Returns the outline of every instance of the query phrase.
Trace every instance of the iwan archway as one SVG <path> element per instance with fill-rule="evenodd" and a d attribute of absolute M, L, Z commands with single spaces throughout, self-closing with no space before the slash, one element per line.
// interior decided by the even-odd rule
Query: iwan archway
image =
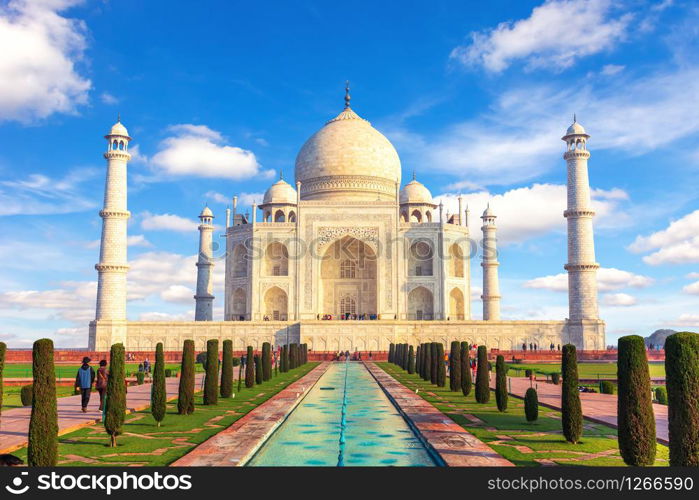
<path fill-rule="evenodd" d="M 377 314 L 377 265 L 376 254 L 370 246 L 353 237 L 346 236 L 332 243 L 323 253 L 320 268 L 319 306 L 321 316 L 331 315 L 335 318 L 347 317 L 352 318 L 358 318 L 364 316 L 368 319 Z"/>

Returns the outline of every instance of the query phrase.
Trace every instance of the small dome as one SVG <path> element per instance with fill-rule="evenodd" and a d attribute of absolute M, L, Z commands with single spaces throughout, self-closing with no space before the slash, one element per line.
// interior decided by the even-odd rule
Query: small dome
<path fill-rule="evenodd" d="M 205 206 L 201 213 L 199 217 L 214 217 L 213 213 L 209 207 L 207 206 Z"/>
<path fill-rule="evenodd" d="M 586 132 L 583 126 L 581 125 L 576 121 L 566 130 L 566 135 L 586 135 Z"/>
<path fill-rule="evenodd" d="M 414 179 L 413 180 L 403 187 L 403 188 L 400 192 L 400 204 L 407 203 L 434 204 L 430 191 L 421 183 Z"/>
<path fill-rule="evenodd" d="M 496 217 L 493 210 L 492 209 L 488 203 L 488 205 L 486 209 L 483 213 L 483 217 Z"/>
<path fill-rule="evenodd" d="M 263 200 L 263 204 L 277 203 L 280 204 L 296 204 L 297 198 L 296 190 L 292 186 L 282 179 L 280 179 L 265 192 Z"/>
<path fill-rule="evenodd" d="M 119 120 L 118 122 L 114 124 L 111 128 L 109 135 L 115 135 L 129 137 L 128 135 L 128 131 L 127 130 Z"/>

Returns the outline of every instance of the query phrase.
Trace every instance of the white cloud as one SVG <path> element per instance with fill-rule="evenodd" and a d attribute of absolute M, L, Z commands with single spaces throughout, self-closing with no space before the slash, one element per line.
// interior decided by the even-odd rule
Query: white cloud
<path fill-rule="evenodd" d="M 550 68 L 559 70 L 572 66 L 577 59 L 611 49 L 626 36 L 627 29 L 632 18 L 631 14 L 612 15 L 612 0 L 550 0 L 534 8 L 529 18 L 500 23 L 495 29 L 471 33 L 471 42 L 467 45 L 456 47 L 449 57 L 468 66 L 482 66 L 490 72 L 500 72 L 506 69 L 516 60 L 524 60 L 528 68 Z"/>
<path fill-rule="evenodd" d="M 690 284 L 683 287 L 683 292 L 688 294 L 695 295 L 699 295 L 699 281 Z"/>
<path fill-rule="evenodd" d="M 100 98 L 103 103 L 109 105 L 115 105 L 119 103 L 119 99 L 110 93 L 108 92 L 103 92 L 100 94 Z"/>
<path fill-rule="evenodd" d="M 194 293 L 193 290 L 189 287 L 181 285 L 170 285 L 169 287 L 161 292 L 160 296 L 164 301 L 168 302 L 188 304 L 192 305 Z"/>
<path fill-rule="evenodd" d="M 608 294 L 604 294 L 602 297 L 602 304 L 606 306 L 615 307 L 627 307 L 632 306 L 637 304 L 637 300 L 634 296 L 624 293 L 612 293 Z"/>
<path fill-rule="evenodd" d="M 261 172 L 259 164 L 253 152 L 233 146 L 227 145 L 221 133 L 203 125 L 181 124 L 168 127 L 172 135 L 161 142 L 157 153 L 151 158 L 150 162 L 156 172 L 171 176 L 191 176 L 211 178 L 222 178 L 238 180 L 250 178 L 261 174 L 267 177 L 273 174 L 272 170 Z"/>
<path fill-rule="evenodd" d="M 96 281 L 84 282 L 74 282 L 68 281 L 59 283 L 61 288 L 52 289 L 40 291 L 34 290 L 9 291 L 0 293 L 0 309 L 40 311 L 46 311 L 45 317 L 49 318 L 66 320 L 74 322 L 84 322 L 85 324 L 94 318 L 95 309 L 96 287 Z"/>
<path fill-rule="evenodd" d="M 466 181 L 478 185 L 506 185 L 531 180 L 554 169 L 565 177 L 565 164 L 561 157 L 565 147 L 561 139 L 574 111 L 592 137 L 588 145 L 591 151 L 592 182 L 595 182 L 594 162 L 596 150 L 613 150 L 636 156 L 652 151 L 699 132 L 699 115 L 687 102 L 699 101 L 699 67 L 689 66 L 670 71 L 659 69 L 644 72 L 639 78 L 634 72 L 620 74 L 611 81 L 594 79 L 576 86 L 566 86 L 552 82 L 529 85 L 517 85 L 499 95 L 484 113 L 467 120 L 424 134 L 407 129 L 404 124 L 386 123 L 381 128 L 396 146 L 404 160 L 416 164 L 430 165 L 430 171 L 454 175 L 454 182 Z"/>
<path fill-rule="evenodd" d="M 678 319 L 674 323 L 675 325 L 680 326 L 695 327 L 699 327 L 699 314 L 692 314 L 686 313 L 680 315 Z"/>
<path fill-rule="evenodd" d="M 597 273 L 598 289 L 601 292 L 605 292 L 619 290 L 625 288 L 644 288 L 649 286 L 653 283 L 653 279 L 649 277 L 614 268 L 600 268 Z M 533 279 L 528 281 L 523 284 L 524 288 L 541 289 L 546 289 L 559 292 L 568 292 L 568 278 L 567 273 L 561 273 L 559 274 L 546 276 Z"/>
<path fill-rule="evenodd" d="M 140 321 L 193 321 L 194 315 L 194 311 L 193 310 L 185 312 L 174 314 L 170 313 L 158 312 L 157 311 L 141 313 L 138 319 Z"/>
<path fill-rule="evenodd" d="M 129 246 L 152 247 L 153 245 L 146 239 L 144 235 L 132 235 L 127 237 L 127 245 Z"/>
<path fill-rule="evenodd" d="M 213 191 L 208 191 L 205 195 L 205 197 L 214 201 L 218 203 L 226 204 L 230 205 L 232 202 L 232 197 L 230 198 L 220 193 Z"/>
<path fill-rule="evenodd" d="M 144 212 L 142 215 L 141 228 L 145 230 L 157 230 L 183 232 L 190 232 L 194 234 L 197 230 L 198 224 L 196 220 L 186 218 L 172 214 L 152 214 L 149 212 Z"/>
<path fill-rule="evenodd" d="M 480 217 L 488 202 L 495 212 L 498 229 L 498 241 L 502 244 L 517 243 L 540 236 L 554 230 L 565 231 L 566 224 L 563 215 L 566 205 L 566 186 L 553 184 L 533 184 L 532 186 L 513 189 L 500 194 L 493 194 L 487 191 L 481 191 L 464 195 L 464 204 L 469 206 L 470 214 L 469 224 L 473 227 L 479 227 Z M 628 199 L 627 193 L 619 189 L 606 190 L 596 189 L 592 191 L 592 205 L 597 214 L 595 221 L 597 228 L 624 222 L 627 218 L 620 208 L 620 202 Z M 443 202 L 446 211 L 453 213 L 458 212 L 458 194 L 444 194 L 434 198 L 436 203 Z"/>
<path fill-rule="evenodd" d="M 61 179 L 54 179 L 42 174 L 30 174 L 24 179 L 16 180 L 0 181 L 0 216 L 7 215 L 37 215 L 74 213 L 96 208 L 96 204 L 79 191 L 80 184 L 95 177 L 97 170 L 93 169 L 80 169 L 69 173 Z"/>
<path fill-rule="evenodd" d="M 601 71 L 601 74 L 607 76 L 611 76 L 615 75 L 619 73 L 625 69 L 625 65 L 606 64 L 608 65 L 604 65 Z"/>
<path fill-rule="evenodd" d="M 14 0 L 0 7 L 0 46 L 4 48 L 0 64 L 0 120 L 16 120 L 24 123 L 44 118 L 54 113 L 74 113 L 77 106 L 87 103 L 91 82 L 79 73 L 75 65 L 83 59 L 86 46 L 86 27 L 83 21 L 63 17 L 59 13 L 81 2 L 74 0 L 54 0 L 48 1 Z"/>
<path fill-rule="evenodd" d="M 699 210 L 695 210 L 679 219 L 671 222 L 667 228 L 653 233 L 647 236 L 637 236 L 633 243 L 627 247 L 631 252 L 640 253 L 656 250 L 655 252 L 643 257 L 643 261 L 649 265 L 699 263 Z"/>

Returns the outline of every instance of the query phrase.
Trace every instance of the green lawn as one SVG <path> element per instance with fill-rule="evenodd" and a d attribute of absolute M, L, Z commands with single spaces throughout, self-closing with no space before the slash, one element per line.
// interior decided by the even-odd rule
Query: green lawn
<path fill-rule="evenodd" d="M 578 363 L 579 378 L 616 378 L 617 374 L 617 367 L 616 363 Z M 524 364 L 509 364 L 509 370 L 508 375 L 515 376 L 524 376 L 524 370 L 531 369 L 537 374 L 546 375 L 556 372 L 560 373 L 561 368 L 559 363 L 548 363 Z M 663 362 L 654 362 L 649 364 L 650 376 L 654 378 L 665 377 L 665 368 Z"/>
<path fill-rule="evenodd" d="M 116 449 L 108 447 L 109 438 L 101 424 L 90 426 L 59 437 L 59 465 L 74 466 L 165 466 L 184 455 L 196 446 L 227 427 L 278 392 L 313 369 L 319 363 L 309 363 L 286 373 L 280 373 L 269 381 L 249 389 L 243 388 L 234 398 L 222 399 L 214 406 L 203 406 L 201 395 L 196 398 L 195 412 L 191 415 L 183 416 L 176 413 L 176 401 L 168 403 L 166 416 L 159 429 L 148 410 L 127 415 L 123 434 L 117 438 L 118 444 Z M 26 462 L 26 447 L 14 453 Z"/>
<path fill-rule="evenodd" d="M 420 389 L 418 394 L 475 436 L 492 447 L 495 451 L 518 466 L 538 466 L 543 464 L 535 460 L 549 460 L 559 465 L 582 466 L 624 466 L 618 451 L 616 430 L 611 427 L 586 421 L 582 441 L 578 444 L 571 444 L 565 441 L 561 432 L 560 412 L 539 406 L 539 419 L 533 423 L 528 423 L 525 418 L 523 400 L 509 396 L 508 410 L 504 413 L 498 412 L 493 392 L 488 404 L 476 403 L 473 390 L 467 398 L 460 392 L 451 392 L 448 387 L 440 388 L 422 380 L 418 375 L 411 375 L 395 365 L 383 362 L 376 364 L 411 390 Z M 668 465 L 668 448 L 659 444 L 656 465 Z"/>
<path fill-rule="evenodd" d="M 16 364 L 5 364 L 3 375 L 4 378 L 32 378 L 32 365 L 29 363 L 20 363 Z M 74 378 L 81 364 L 55 364 L 55 372 L 57 378 Z M 127 374 L 138 372 L 138 363 L 128 363 L 125 365 Z M 164 365 L 166 369 L 172 369 L 180 371 L 181 363 L 172 363 Z M 204 372 L 201 364 L 196 363 L 196 372 Z M 98 361 L 91 364 L 97 370 L 98 366 Z"/>
<path fill-rule="evenodd" d="M 3 390 L 3 394 L 2 409 L 5 410 L 15 408 L 22 407 L 20 395 L 21 386 L 5 386 Z M 74 388 L 71 386 L 57 386 L 56 389 L 57 393 L 57 397 L 62 397 L 69 396 L 74 394 Z"/>

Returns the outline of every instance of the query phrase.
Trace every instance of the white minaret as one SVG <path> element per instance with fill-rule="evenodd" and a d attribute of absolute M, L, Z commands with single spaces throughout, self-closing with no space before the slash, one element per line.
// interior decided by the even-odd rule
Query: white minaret
<path fill-rule="evenodd" d="M 583 345 L 582 333 L 584 329 L 582 323 L 586 320 L 598 320 L 597 287 L 596 273 L 599 266 L 595 259 L 594 243 L 592 219 L 595 214 L 591 207 L 591 201 L 587 162 L 590 156 L 586 143 L 590 136 L 586 133 L 584 128 L 574 119 L 574 123 L 570 126 L 562 139 L 566 142 L 567 147 L 563 157 L 567 163 L 567 209 L 563 214 L 567 220 L 568 242 L 568 262 L 564 267 L 568 274 L 570 336 L 573 343 Z"/>
<path fill-rule="evenodd" d="M 127 261 L 127 222 L 131 214 L 127 209 L 127 164 L 131 157 L 128 151 L 128 145 L 131 139 L 119 119 L 107 136 L 108 148 L 104 155 L 107 161 L 107 169 L 103 209 L 99 212 L 103 222 L 101 238 L 99 263 L 95 267 L 98 272 L 98 285 L 95 320 L 126 321 L 126 275 L 129 267 Z"/>
<path fill-rule="evenodd" d="M 495 221 L 496 217 L 489 205 L 482 215 L 483 224 L 482 228 L 483 236 L 483 257 L 481 265 L 483 269 L 483 293 L 481 297 L 483 302 L 483 320 L 500 320 L 500 298 L 498 270 L 499 263 L 497 259 L 496 228 Z"/>
<path fill-rule="evenodd" d="M 198 263 L 196 263 L 197 269 L 197 285 L 195 298 L 195 321 L 212 321 L 213 317 L 213 302 L 214 298 L 213 294 L 212 269 L 214 265 L 212 251 L 213 221 L 214 216 L 211 210 L 206 206 L 199 216 L 201 222 L 198 228 L 200 233 Z"/>

